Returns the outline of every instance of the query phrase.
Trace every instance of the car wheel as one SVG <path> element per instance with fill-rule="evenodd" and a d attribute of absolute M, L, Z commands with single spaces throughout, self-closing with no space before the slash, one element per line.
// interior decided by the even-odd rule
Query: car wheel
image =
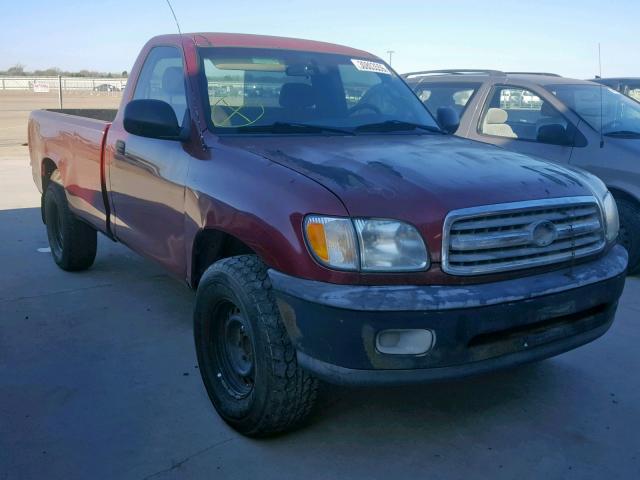
<path fill-rule="evenodd" d="M 205 272 L 198 287 L 194 317 L 194 335 L 200 372 L 209 397 L 220 416 L 231 426 L 244 435 L 255 437 L 267 436 L 297 428 L 308 416 L 316 400 L 318 381 L 297 364 L 296 353 L 280 318 L 265 265 L 253 254 L 224 259 L 216 263 Z"/>
<path fill-rule="evenodd" d="M 90 226 L 76 218 L 69 209 L 63 188 L 57 183 L 50 181 L 45 193 L 44 202 L 44 214 L 49 244 L 54 261 L 62 269 L 68 271 L 78 271 L 88 269 L 95 260 L 97 248 L 97 231 Z"/>
<path fill-rule="evenodd" d="M 620 229 L 618 242 L 627 249 L 629 255 L 628 274 L 635 274 L 640 272 L 640 208 L 635 204 L 625 199 L 616 199 L 620 220 Z"/>

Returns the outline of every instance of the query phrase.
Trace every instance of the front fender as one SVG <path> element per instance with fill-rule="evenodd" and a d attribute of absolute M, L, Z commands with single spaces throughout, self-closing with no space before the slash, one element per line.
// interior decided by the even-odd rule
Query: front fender
<path fill-rule="evenodd" d="M 198 233 L 205 229 L 215 229 L 233 236 L 251 248 L 270 267 L 297 277 L 341 283 L 347 281 L 357 282 L 357 274 L 347 274 L 326 269 L 314 261 L 307 250 L 303 237 L 302 222 L 305 215 L 312 213 L 340 216 L 348 214 L 342 202 L 330 191 L 315 181 L 288 168 L 246 151 L 217 144 L 209 150 L 209 157 L 201 159 L 193 158 L 188 179 L 185 199 L 187 278 L 191 278 L 193 271 L 192 259 L 194 242 Z"/>

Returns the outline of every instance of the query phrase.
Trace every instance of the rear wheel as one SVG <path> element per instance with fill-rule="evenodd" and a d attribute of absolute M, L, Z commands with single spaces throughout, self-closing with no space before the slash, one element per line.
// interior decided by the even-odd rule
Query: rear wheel
<path fill-rule="evenodd" d="M 620 218 L 620 229 L 618 242 L 627 249 L 629 255 L 628 274 L 640 273 L 640 209 L 637 205 L 630 201 L 625 199 L 616 199 Z"/>
<path fill-rule="evenodd" d="M 311 411 L 317 395 L 317 380 L 298 366 L 295 350 L 282 323 L 264 264 L 255 255 L 244 255 L 221 260 L 210 267 L 203 276 L 198 288 L 194 318 L 194 334 L 201 375 L 211 401 L 222 418 L 231 426 L 244 435 L 257 437 L 270 435 L 296 428 L 305 420 Z"/>
<path fill-rule="evenodd" d="M 76 271 L 88 269 L 94 262 L 97 249 L 97 234 L 96 230 L 76 218 L 69 209 L 63 189 L 56 183 L 51 181 L 46 190 L 44 200 L 44 217 L 46 222 L 47 234 L 52 255 L 56 264 L 65 271 Z"/>

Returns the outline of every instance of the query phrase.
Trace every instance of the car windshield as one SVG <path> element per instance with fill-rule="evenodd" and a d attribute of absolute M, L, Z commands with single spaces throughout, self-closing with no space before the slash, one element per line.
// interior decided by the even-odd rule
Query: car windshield
<path fill-rule="evenodd" d="M 227 47 L 200 48 L 202 82 L 206 84 L 209 127 L 216 133 L 281 133 L 354 135 L 360 133 L 440 133 L 437 123 L 407 85 L 384 63 L 366 59 L 334 54 L 288 50 Z"/>
<path fill-rule="evenodd" d="M 594 129 L 604 135 L 626 137 L 640 137 L 640 104 L 624 95 L 605 86 L 584 84 L 568 85 L 553 85 L 545 87 Z"/>
<path fill-rule="evenodd" d="M 409 84 L 433 116 L 436 116 L 438 108 L 443 107 L 448 107 L 456 111 L 461 117 L 469 102 L 480 86 L 480 83 L 452 82 L 420 82 L 414 83 L 410 82 Z"/>

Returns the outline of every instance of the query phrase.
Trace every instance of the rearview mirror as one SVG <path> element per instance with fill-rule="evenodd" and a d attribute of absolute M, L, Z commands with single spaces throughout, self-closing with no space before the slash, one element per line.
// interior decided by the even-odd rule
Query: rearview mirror
<path fill-rule="evenodd" d="M 460 119 L 458 114 L 453 108 L 449 107 L 438 107 L 436 118 L 439 125 L 442 130 L 449 134 L 454 134 L 457 130 L 460 123 Z"/>
<path fill-rule="evenodd" d="M 316 69 L 311 65 L 291 65 L 286 68 L 286 72 L 287 76 L 292 76 L 309 77 L 316 73 Z"/>
<path fill-rule="evenodd" d="M 557 124 L 551 124 L 549 125 L 544 125 L 539 128 L 537 136 L 537 141 L 543 143 L 562 146 L 572 146 L 574 142 L 563 125 Z"/>
<path fill-rule="evenodd" d="M 140 100 L 133 100 L 126 105 L 124 115 L 124 129 L 129 133 L 143 137 L 172 140 L 182 140 L 182 131 L 178 123 L 176 115 L 172 107 L 164 101 L 148 99 L 142 99 Z"/>

